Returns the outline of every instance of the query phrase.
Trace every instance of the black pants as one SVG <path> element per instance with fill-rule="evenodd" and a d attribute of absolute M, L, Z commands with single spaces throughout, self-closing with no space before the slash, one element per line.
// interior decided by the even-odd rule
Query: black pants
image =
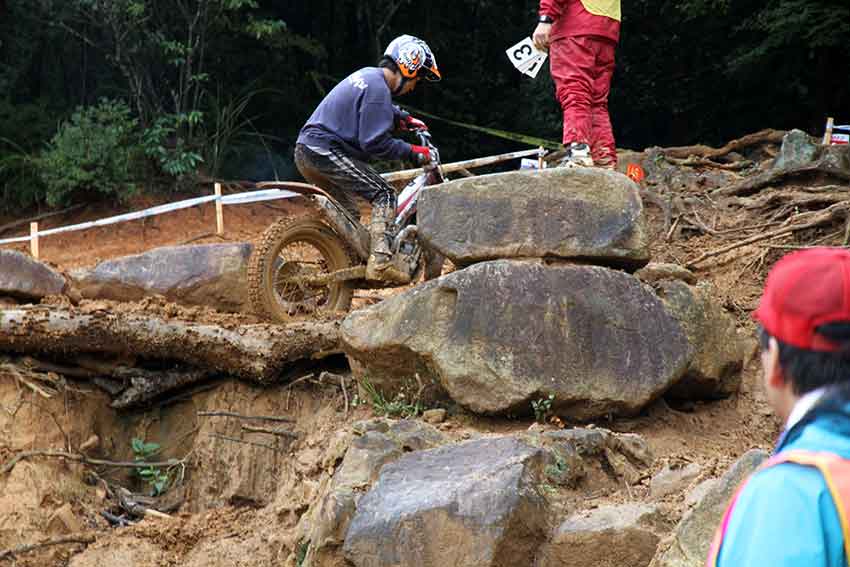
<path fill-rule="evenodd" d="M 306 180 L 329 193 L 349 212 L 359 219 L 360 213 L 354 197 L 359 196 L 367 200 L 374 206 L 390 206 L 394 210 L 396 203 L 396 195 L 394 189 L 367 163 L 352 157 L 337 149 L 330 149 L 328 155 L 320 154 L 301 144 L 297 144 L 294 153 L 295 163 L 299 171 Z"/>

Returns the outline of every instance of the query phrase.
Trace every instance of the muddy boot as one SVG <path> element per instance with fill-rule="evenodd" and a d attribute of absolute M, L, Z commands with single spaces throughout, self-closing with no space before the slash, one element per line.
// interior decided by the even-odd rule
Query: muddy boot
<path fill-rule="evenodd" d="M 366 279 L 376 281 L 404 284 L 411 281 L 409 275 L 398 269 L 392 262 L 392 253 L 389 246 L 388 226 L 394 217 L 393 207 L 385 206 L 374 206 L 371 213 L 370 232 L 370 251 L 366 271 Z"/>

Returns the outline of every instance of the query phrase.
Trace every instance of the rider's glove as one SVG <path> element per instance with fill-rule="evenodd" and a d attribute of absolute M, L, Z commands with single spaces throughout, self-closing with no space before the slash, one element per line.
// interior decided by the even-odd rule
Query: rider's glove
<path fill-rule="evenodd" d="M 424 166 L 432 161 L 432 156 L 429 148 L 426 146 L 411 145 L 411 159 L 420 166 Z"/>
<path fill-rule="evenodd" d="M 422 121 L 408 114 L 402 117 L 399 121 L 399 129 L 403 131 L 413 131 L 428 130 L 427 125 Z"/>

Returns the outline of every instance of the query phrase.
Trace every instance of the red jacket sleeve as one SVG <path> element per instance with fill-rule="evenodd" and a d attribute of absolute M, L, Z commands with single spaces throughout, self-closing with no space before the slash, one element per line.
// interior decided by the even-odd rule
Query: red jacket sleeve
<path fill-rule="evenodd" d="M 565 5 L 568 0 L 540 0 L 539 15 L 544 15 L 552 17 L 553 19 L 557 19 L 561 15 Z"/>

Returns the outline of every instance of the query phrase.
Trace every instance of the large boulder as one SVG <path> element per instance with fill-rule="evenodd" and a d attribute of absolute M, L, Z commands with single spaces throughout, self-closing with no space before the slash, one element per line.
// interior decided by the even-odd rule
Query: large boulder
<path fill-rule="evenodd" d="M 619 505 L 612 505 L 578 513 L 568 518 L 556 529 L 549 542 L 542 548 L 535 567 L 553 567 L 567 565 L 571 567 L 645 567 L 652 561 L 665 521 L 655 505 L 630 503 Z"/>
<path fill-rule="evenodd" d="M 531 565 L 538 549 L 545 539 L 547 506 L 537 487 L 548 458 L 545 450 L 533 447 L 515 437 L 476 440 L 458 445 L 410 453 L 393 463 L 385 465 L 376 484 L 360 501 L 346 536 L 343 550 L 347 559 L 357 567 L 410 567 L 445 565 L 456 567 L 474 567 Z"/>
<path fill-rule="evenodd" d="M 742 456 L 733 465 L 717 482 L 710 487 L 696 505 L 683 516 L 666 548 L 660 550 L 651 563 L 652 567 L 702 567 L 705 562 L 715 531 L 729 502 L 738 486 L 769 456 L 763 450 L 753 449 Z"/>
<path fill-rule="evenodd" d="M 378 420 L 370 422 L 362 422 L 355 425 L 354 435 L 340 465 L 316 505 L 310 512 L 309 528 L 304 539 L 309 542 L 302 564 L 306 567 L 326 567 L 345 564 L 340 550 L 357 507 L 357 502 L 376 480 L 383 466 L 398 459 L 406 451 L 435 448 L 445 442 L 443 435 L 430 425 L 415 420 L 403 420 L 390 424 Z"/>
<path fill-rule="evenodd" d="M 0 295 L 6 295 L 27 300 L 39 300 L 45 296 L 62 294 L 66 287 L 66 280 L 59 272 L 23 253 L 12 250 L 0 250 Z"/>
<path fill-rule="evenodd" d="M 477 264 L 415 288 L 369 308 L 351 313 L 342 324 L 342 341 L 355 373 L 389 395 L 400 393 L 430 401 L 447 396 L 475 412 L 487 414 L 530 414 L 532 402 L 554 396 L 550 409 L 574 419 L 589 419 L 610 414 L 634 414 L 680 379 L 688 363 L 688 342 L 680 324 L 671 316 L 651 289 L 626 273 L 602 267 L 561 264 L 548 266 L 538 262 L 505 260 Z"/>
<path fill-rule="evenodd" d="M 650 257 L 642 203 L 637 187 L 629 178 L 617 172 L 591 168 L 555 169 L 540 171 L 523 171 L 481 176 L 452 181 L 424 191 L 418 205 L 418 233 L 426 244 L 460 265 L 501 258 L 537 258 L 552 257 L 586 260 L 596 264 L 614 265 L 635 269 L 647 264 Z"/>
<path fill-rule="evenodd" d="M 669 390 L 668 396 L 681 399 L 700 399 L 724 397 L 736 392 L 740 385 L 742 367 L 751 345 L 738 335 L 735 319 L 716 301 L 717 293 L 712 284 L 704 282 L 692 287 L 678 280 L 665 280 L 656 284 L 660 297 L 673 316 L 680 322 L 688 337 L 689 365 L 684 377 Z"/>
<path fill-rule="evenodd" d="M 191 305 L 204 305 L 225 311 L 242 311 L 247 301 L 245 277 L 245 271 L 252 248 L 249 243 L 211 244 L 157 248 L 141 254 L 101 262 L 92 270 L 78 270 L 72 274 L 83 297 L 93 299 L 108 299 L 120 301 L 135 301 L 151 295 L 161 295 L 174 302 Z"/>

